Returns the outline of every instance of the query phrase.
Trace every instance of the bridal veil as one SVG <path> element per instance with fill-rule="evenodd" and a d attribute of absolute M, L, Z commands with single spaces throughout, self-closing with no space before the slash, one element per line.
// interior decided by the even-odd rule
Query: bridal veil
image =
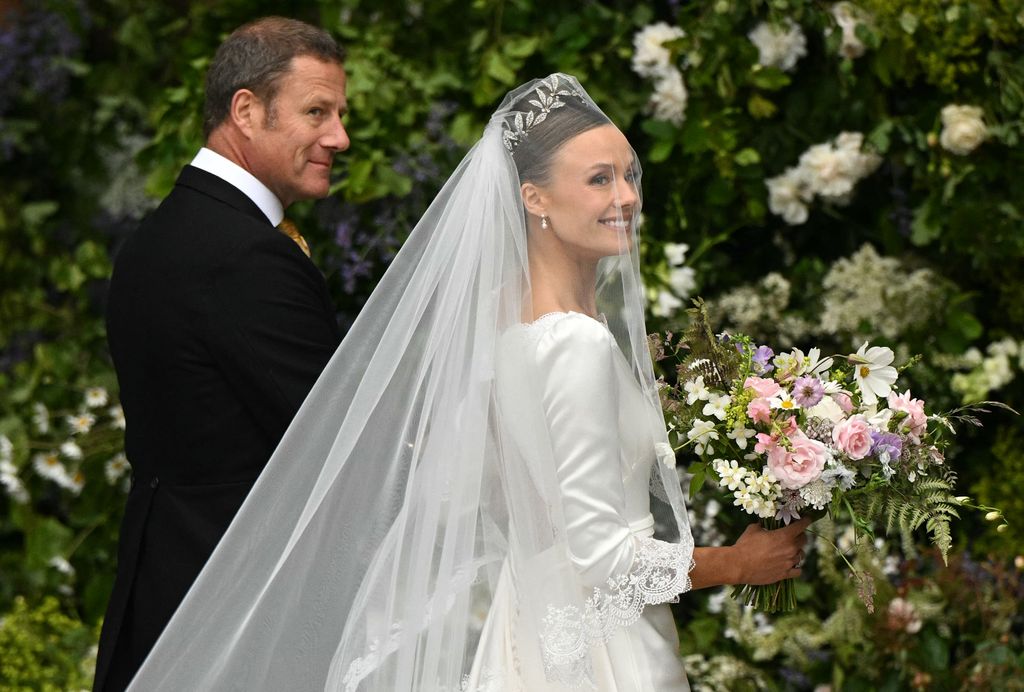
<path fill-rule="evenodd" d="M 461 690 L 472 667 L 476 645 L 503 572 L 515 583 L 517 618 L 517 673 L 528 689 L 569 689 L 587 681 L 590 648 L 632 621 L 645 604 L 674 595 L 657 593 L 677 567 L 653 562 L 597 588 L 583 583 L 572 562 L 548 426 L 540 401 L 540 377 L 503 336 L 540 315 L 532 315 L 526 220 L 515 157 L 517 147 L 570 109 L 586 109 L 607 120 L 574 78 L 557 74 L 511 91 L 412 232 L 303 405 L 223 539 L 131 685 L 132 690 Z M 599 309 L 645 404 L 661 414 L 647 343 L 636 234 L 637 211 L 618 223 L 620 251 L 600 261 L 596 290 Z M 666 538 L 682 543 L 687 564 L 693 547 L 672 453 L 662 426 L 651 426 L 651 447 L 661 455 L 652 472 L 651 489 Z M 635 156 L 624 165 L 640 179 Z"/>

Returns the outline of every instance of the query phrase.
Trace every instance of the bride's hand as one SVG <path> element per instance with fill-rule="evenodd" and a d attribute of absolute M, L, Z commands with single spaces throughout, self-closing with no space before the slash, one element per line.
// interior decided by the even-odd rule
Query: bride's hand
<path fill-rule="evenodd" d="M 770 584 L 781 580 L 801 576 L 806 540 L 805 530 L 811 522 L 810 517 L 805 517 L 784 527 L 773 530 L 765 530 L 758 524 L 750 524 L 731 548 L 740 568 L 736 583 L 756 585 Z"/>

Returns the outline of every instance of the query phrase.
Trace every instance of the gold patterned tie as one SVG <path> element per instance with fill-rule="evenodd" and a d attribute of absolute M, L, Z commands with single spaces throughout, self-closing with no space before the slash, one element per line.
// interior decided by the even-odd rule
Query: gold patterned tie
<path fill-rule="evenodd" d="M 276 228 L 293 240 L 307 257 L 311 256 L 309 245 L 298 229 L 295 223 L 285 217 Z"/>

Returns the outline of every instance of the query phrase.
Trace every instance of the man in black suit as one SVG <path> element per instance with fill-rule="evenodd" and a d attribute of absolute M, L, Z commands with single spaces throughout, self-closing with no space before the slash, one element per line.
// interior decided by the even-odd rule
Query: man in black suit
<path fill-rule="evenodd" d="M 323 277 L 310 260 L 302 236 L 278 230 L 285 208 L 295 201 L 327 196 L 333 154 L 348 148 L 349 140 L 341 121 L 346 105 L 342 50 L 326 32 L 293 19 L 266 18 L 238 28 L 218 49 L 207 76 L 204 122 L 206 145 L 181 173 L 172 192 L 123 245 L 116 259 L 109 293 L 108 336 L 127 420 L 126 451 L 134 473 L 121 530 L 117 576 L 101 635 L 94 690 L 122 690 L 127 686 L 221 537 L 341 339 Z"/>

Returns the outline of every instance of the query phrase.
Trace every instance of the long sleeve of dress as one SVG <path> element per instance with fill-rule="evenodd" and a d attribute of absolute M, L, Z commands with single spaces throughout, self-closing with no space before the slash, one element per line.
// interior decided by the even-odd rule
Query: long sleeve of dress
<path fill-rule="evenodd" d="M 624 388 L 633 384 L 618 377 L 625 368 L 610 332 L 600 323 L 583 315 L 571 314 L 553 324 L 538 344 L 538 361 L 544 381 L 543 400 L 559 481 L 568 544 L 571 556 L 585 586 L 611 588 L 629 604 L 627 618 L 637 617 L 645 604 L 669 601 L 688 588 L 692 547 L 657 540 L 631 526 L 624 481 L 627 464 L 623 458 L 623 436 L 643 436 L 644 430 L 622 430 L 623 421 L 636 421 L 636 416 L 621 416 Z M 644 498 L 647 489 L 646 474 L 641 480 Z"/>

